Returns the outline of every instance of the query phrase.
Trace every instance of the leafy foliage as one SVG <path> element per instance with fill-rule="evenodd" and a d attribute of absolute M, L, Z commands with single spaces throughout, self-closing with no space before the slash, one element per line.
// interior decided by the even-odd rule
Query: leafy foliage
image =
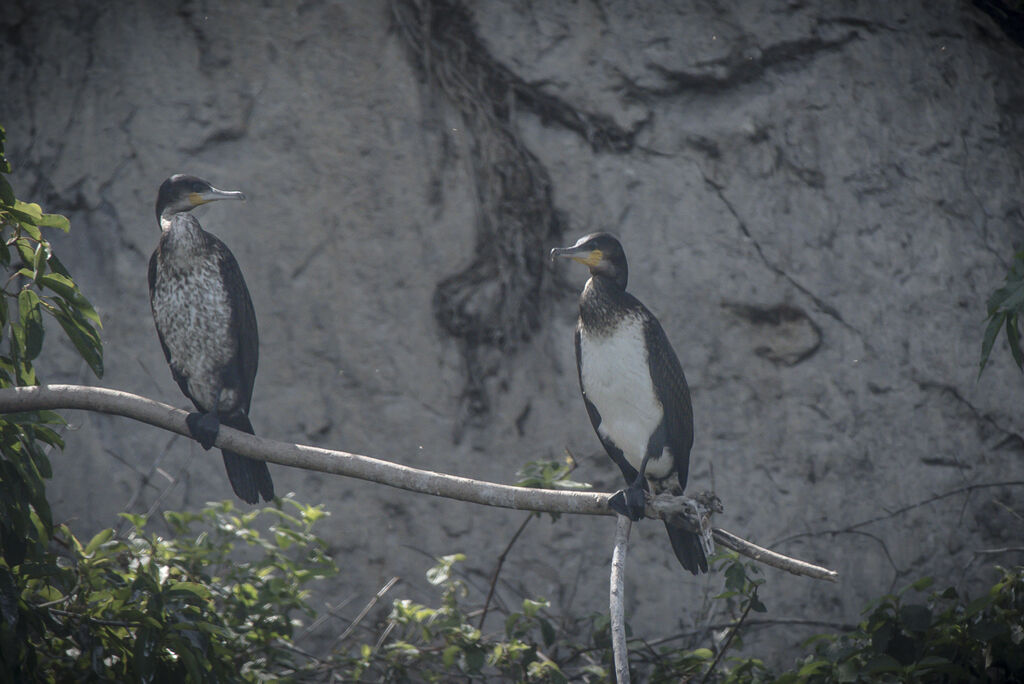
<path fill-rule="evenodd" d="M 314 523 L 326 514 L 318 507 L 305 506 L 287 498 L 275 504 L 293 509 L 292 514 L 276 506 L 239 514 L 228 501 L 192 513 L 166 512 L 163 519 L 174 535 L 167 538 L 152 532 L 145 516 L 125 515 L 131 526 L 124 536 L 106 528 L 84 545 L 63 525 L 56 527 L 53 539 L 64 548 L 57 563 L 40 564 L 47 572 L 36 575 L 21 567 L 18 579 L 28 579 L 20 593 L 3 584 L 4 627 L 0 627 L 4 681 L 19 681 L 28 673 L 43 673 L 48 680 L 151 681 L 259 681 L 271 671 L 278 673 L 298 667 L 292 647 L 293 613 L 313 614 L 306 602 L 306 583 L 336 573 L 336 568 L 324 551 L 324 542 L 311 533 Z M 249 548 L 252 560 L 240 561 L 236 546 Z M 256 529 L 257 519 L 270 519 L 267 535 Z M 16 630 L 6 628 L 13 617 Z"/>
<path fill-rule="evenodd" d="M 988 323 L 983 337 L 980 361 L 979 375 L 984 369 L 988 361 L 995 342 L 1001 330 L 1005 330 L 1005 334 L 1013 360 L 1020 369 L 1024 370 L 1024 356 L 1021 349 L 1020 317 L 1024 309 L 1024 250 L 1016 254 L 1003 286 L 992 293 L 987 302 Z"/>
<path fill-rule="evenodd" d="M 52 615 L 23 601 L 22 596 L 36 587 L 49 588 L 69 571 L 66 562 L 49 548 L 52 541 L 69 543 L 65 530 L 54 526 L 43 482 L 52 475 L 47 450 L 64 446 L 58 431 L 65 423 L 59 415 L 48 410 L 0 415 L 0 673 L 5 681 L 16 681 L 23 672 L 30 671 L 37 658 L 24 639 L 29 632 L 52 627 Z M 0 388 L 35 385 L 39 381 L 33 364 L 44 348 L 44 314 L 53 317 L 96 375 L 102 375 L 102 347 L 97 331 L 101 319 L 54 253 L 43 229 L 70 230 L 66 217 L 44 213 L 39 205 L 18 200 L 6 176 L 12 170 L 4 151 L 5 131 L 0 127 L 0 265 L 9 272 L 0 293 Z"/>
<path fill-rule="evenodd" d="M 924 599 L 907 600 L 907 594 L 922 592 L 932 586 L 933 579 L 925 577 L 894 594 L 887 594 L 871 603 L 865 611 L 865 618 L 852 633 L 840 636 L 832 634 L 815 636 L 807 642 L 815 651 L 801 660 L 797 669 L 775 679 L 781 684 L 826 684 L 852 682 L 1024 682 L 1024 567 L 1011 570 L 999 568 L 1000 578 L 985 595 L 970 601 L 951 587 L 931 594 Z"/>
<path fill-rule="evenodd" d="M 9 271 L 0 294 L 0 347 L 0 382 L 0 388 L 35 385 L 38 381 L 33 362 L 42 351 L 44 338 L 43 312 L 56 319 L 79 352 L 98 376 L 102 375 L 102 347 L 96 328 L 100 327 L 100 319 L 43 236 L 43 228 L 69 231 L 69 221 L 63 216 L 43 213 L 39 205 L 18 201 L 6 176 L 12 170 L 5 154 L 5 131 L 0 126 L 0 239 L 0 265 Z M 41 411 L 7 415 L 0 419 L 0 548 L 0 556 L 8 565 L 18 565 L 31 552 L 47 542 L 53 528 L 43 482 L 52 473 L 45 449 L 64 445 L 57 431 L 65 423 L 55 412 Z"/>
<path fill-rule="evenodd" d="M 437 564 L 427 572 L 428 581 L 439 590 L 439 604 L 435 607 L 404 599 L 395 600 L 390 613 L 371 633 L 380 635 L 374 641 L 332 653 L 312 668 L 320 675 L 363 681 L 396 682 L 496 681 L 509 682 L 608 682 L 614 677 L 609 615 L 596 613 L 580 618 L 552 615 L 549 602 L 540 598 L 521 597 L 516 609 L 505 612 L 501 631 L 485 632 L 472 624 L 477 611 L 470 603 L 472 591 L 459 576 L 462 553 L 437 559 Z M 631 672 L 638 681 L 677 682 L 708 673 L 717 661 L 712 649 L 652 648 L 640 638 L 630 638 Z M 737 615 L 734 628 L 742 627 L 743 616 L 750 610 L 765 610 L 755 594 L 764 580 L 753 576 L 757 571 L 729 551 L 716 559 L 725 570 L 725 589 L 716 599 L 728 601 Z M 752 681 L 745 674 L 767 672 L 758 660 L 739 659 L 718 681 Z"/>
<path fill-rule="evenodd" d="M 515 486 L 540 489 L 561 490 L 573 490 L 577 491 L 593 489 L 591 484 L 574 480 L 570 476 L 576 467 L 576 462 L 570 454 L 563 462 L 545 460 L 528 462 L 517 472 Z M 550 515 L 552 522 L 557 521 L 562 514 L 551 512 Z M 541 515 L 536 513 L 536 518 Z"/>
<path fill-rule="evenodd" d="M 505 620 L 503 637 L 487 635 L 470 623 L 470 615 L 460 606 L 468 592 L 466 585 L 455 573 L 455 564 L 465 559 L 462 553 L 443 557 L 427 573 L 427 580 L 441 591 L 440 605 L 435 608 L 404 599 L 396 600 L 387 619 L 386 642 L 377 646 L 361 645 L 349 658 L 337 653 L 333 666 L 345 671 L 343 676 L 364 681 L 402 682 L 407 681 L 446 682 L 457 676 L 479 681 L 490 681 L 497 677 L 507 681 L 566 682 L 567 678 L 560 668 L 543 650 L 555 644 L 555 628 L 542 611 L 550 605 L 544 600 L 523 599 L 521 611 L 509 613 Z"/>

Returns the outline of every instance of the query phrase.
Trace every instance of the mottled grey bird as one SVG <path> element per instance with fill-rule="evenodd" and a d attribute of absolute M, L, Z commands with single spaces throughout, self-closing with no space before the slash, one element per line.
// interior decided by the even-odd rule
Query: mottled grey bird
<path fill-rule="evenodd" d="M 586 408 L 599 439 L 624 476 L 628 486 L 609 501 L 612 508 L 636 521 L 643 517 L 645 504 L 644 490 L 682 494 L 687 482 L 690 450 L 693 442 L 693 415 L 688 387 L 681 365 L 657 318 L 639 301 L 626 291 L 629 270 L 620 241 L 606 233 L 595 233 L 580 238 L 573 247 L 552 249 L 551 256 L 569 258 L 589 266 L 591 275 L 579 300 L 579 322 L 574 336 L 579 380 Z M 697 534 L 665 520 L 673 551 L 684 568 L 695 574 L 708 571 L 708 563 Z"/>
<path fill-rule="evenodd" d="M 158 192 L 156 211 L 162 234 L 149 263 L 148 277 L 151 307 L 162 348 L 176 383 L 200 412 L 190 414 L 187 421 L 193 436 L 207 450 L 217 438 L 220 424 L 254 434 L 248 415 L 258 362 L 258 329 L 252 302 L 238 263 L 226 245 L 202 228 L 190 211 L 201 204 L 224 199 L 245 200 L 242 192 L 218 190 L 199 177 L 177 174 L 164 181 Z M 261 494 L 267 502 L 274 498 L 273 483 L 266 463 L 222 449 L 226 470 L 235 494 L 248 503 L 257 503 Z"/>

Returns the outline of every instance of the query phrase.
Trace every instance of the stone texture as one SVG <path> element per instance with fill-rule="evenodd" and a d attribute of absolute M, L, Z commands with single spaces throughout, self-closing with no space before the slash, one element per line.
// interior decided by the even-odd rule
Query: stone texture
<path fill-rule="evenodd" d="M 740 10 L 717 3 L 613 2 L 534 3 L 512 0 L 470 4 L 483 46 L 526 85 L 633 133 L 631 146 L 598 151 L 574 129 L 520 106 L 508 123 L 549 175 L 566 243 L 593 229 L 619 233 L 632 266 L 631 290 L 659 315 L 690 379 L 697 422 L 690 487 L 715 489 L 727 508 L 716 523 L 757 542 L 840 570 L 835 587 L 768 571 L 763 596 L 772 617 L 854 622 L 867 599 L 926 574 L 971 587 L 990 578 L 979 549 L 1020 545 L 1024 383 L 1000 341 L 989 369 L 976 379 L 985 298 L 1000 282 L 1021 234 L 1024 169 L 1024 51 L 1005 38 L 990 18 L 965 3 L 748 3 Z M 153 207 L 157 185 L 172 172 L 191 172 L 251 199 L 199 212 L 200 221 L 232 248 L 246 275 L 260 322 L 261 358 L 252 418 L 258 434 L 374 455 L 406 464 L 508 483 L 525 460 L 578 455 L 578 478 L 610 491 L 621 483 L 590 429 L 577 389 L 571 339 L 582 266 L 551 272 L 537 331 L 490 370 L 487 419 L 459 428 L 466 377 L 463 353 L 432 315 L 434 287 L 473 259 L 479 214 L 471 159 L 475 143 L 454 106 L 414 69 L 386 5 L 378 2 L 16 3 L 0 17 L 0 123 L 6 126 L 16 192 L 72 218 L 73 234 L 54 243 L 103 316 L 107 372 L 101 383 L 185 407 L 161 355 L 148 308 L 145 264 L 158 236 Z M 430 556 L 465 551 L 470 582 L 480 588 L 523 516 L 272 466 L 278 491 L 323 504 L 334 515 L 322 530 L 344 571 L 322 598 L 367 597 L 393 574 L 406 580 L 392 594 L 431 600 L 423 575 Z M 122 419 L 76 413 L 50 489 L 56 513 L 85 529 L 111 525 L 118 510 L 197 506 L 230 493 L 218 453 Z M 517 590 L 552 599 L 554 613 L 605 610 L 613 520 L 565 518 L 532 523 L 506 563 L 500 595 L 514 602 Z M 633 629 L 654 638 L 719 620 L 721 577 L 693 579 L 678 569 L 659 524 L 635 526 L 626 586 Z M 97 383 L 66 347 L 56 346 L 41 365 L 49 381 Z M 762 630 L 751 648 L 772 648 L 778 658 L 809 632 L 788 627 Z"/>

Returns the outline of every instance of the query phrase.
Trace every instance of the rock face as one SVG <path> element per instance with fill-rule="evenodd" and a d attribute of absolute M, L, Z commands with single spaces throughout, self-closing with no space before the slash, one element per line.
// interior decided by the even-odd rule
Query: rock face
<path fill-rule="evenodd" d="M 152 208 L 158 183 L 173 172 L 189 172 L 250 199 L 198 212 L 201 223 L 230 246 L 244 270 L 259 318 L 262 350 L 251 415 L 258 435 L 373 455 L 410 465 L 507 483 L 525 461 L 577 454 L 577 478 L 608 492 L 622 484 L 590 428 L 578 391 L 572 345 L 576 295 L 586 278 L 584 267 L 547 264 L 546 249 L 596 229 L 619 233 L 631 264 L 631 291 L 658 314 L 688 374 L 697 421 L 689 487 L 714 490 L 726 505 L 716 524 L 764 545 L 839 570 L 839 586 L 768 571 L 762 595 L 773 617 L 852 622 L 866 600 L 925 574 L 970 587 L 989 579 L 987 549 L 1019 545 L 1024 452 L 1024 383 L 1000 341 L 988 371 L 976 379 L 986 297 L 1001 281 L 1024 224 L 1024 54 L 985 14 L 964 3 L 745 3 L 741 12 L 705 2 L 448 3 L 16 2 L 0 18 L 0 121 L 7 129 L 16 192 L 70 216 L 74 230 L 55 247 L 102 314 L 107 372 L 101 383 L 186 407 L 164 363 L 148 309 L 145 266 L 159 234 Z M 394 574 L 407 581 L 394 594 L 432 601 L 422 575 L 430 556 L 465 551 L 470 582 L 481 588 L 523 515 L 271 466 L 277 489 L 326 506 L 334 521 L 322 530 L 344 572 L 323 598 L 368 595 Z M 217 452 L 123 419 L 76 413 L 49 490 L 56 514 L 85 528 L 111 525 L 118 510 L 194 506 L 231 494 Z M 548 597 L 556 614 L 605 610 L 613 520 L 565 517 L 532 524 L 509 556 L 499 594 Z M 678 569 L 659 524 L 635 526 L 627 573 L 630 620 L 638 634 L 654 638 L 720 621 L 720 575 L 695 580 Z M 69 350 L 57 348 L 39 365 L 47 381 L 96 383 Z M 809 632 L 788 627 L 759 634 L 779 656 Z"/>

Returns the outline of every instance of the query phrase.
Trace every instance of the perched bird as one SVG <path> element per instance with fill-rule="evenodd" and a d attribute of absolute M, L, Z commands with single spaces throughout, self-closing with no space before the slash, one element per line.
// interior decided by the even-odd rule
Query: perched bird
<path fill-rule="evenodd" d="M 617 239 L 606 233 L 594 233 L 580 238 L 573 247 L 552 249 L 551 258 L 569 258 L 589 266 L 591 275 L 582 292 L 579 303 L 579 319 L 574 338 L 580 387 L 591 422 L 608 454 L 621 471 L 628 485 L 609 502 L 612 508 L 636 521 L 643 517 L 645 504 L 644 490 L 681 494 L 687 483 L 690 450 L 693 442 L 693 417 L 689 391 L 681 365 L 657 318 L 639 301 L 627 292 L 628 268 L 623 248 Z M 695 574 L 708 571 L 707 559 L 697 534 L 665 520 L 674 553 L 683 567 Z"/>
<path fill-rule="evenodd" d="M 205 232 L 190 211 L 201 204 L 224 199 L 245 200 L 242 192 L 218 190 L 198 177 L 178 174 L 167 179 L 160 187 L 155 207 L 162 234 L 149 263 L 148 279 L 152 312 L 161 345 L 175 380 L 200 413 L 190 413 L 187 422 L 192 435 L 206 449 L 212 448 L 221 423 L 253 435 L 248 414 L 258 362 L 258 328 L 252 302 L 238 263 L 228 247 L 212 234 Z M 273 483 L 266 463 L 222 449 L 226 470 L 235 494 L 248 503 L 257 503 L 261 494 L 267 502 L 274 498 Z"/>

